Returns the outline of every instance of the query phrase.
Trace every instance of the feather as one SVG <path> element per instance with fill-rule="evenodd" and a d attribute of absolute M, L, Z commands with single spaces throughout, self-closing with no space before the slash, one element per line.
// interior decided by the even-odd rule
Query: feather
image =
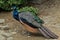
<path fill-rule="evenodd" d="M 32 12 L 23 12 L 19 14 L 19 19 L 24 23 L 30 26 L 30 27 L 38 29 L 40 32 L 41 34 L 42 32 L 42 36 L 43 35 L 47 38 L 51 38 L 55 39 L 59 37 L 58 36 L 52 32 L 47 28 L 43 26 L 41 26 L 43 25 L 34 20 L 34 16 L 30 13 Z"/>
<path fill-rule="evenodd" d="M 32 15 L 32 12 L 20 12 L 20 13 L 16 10 L 13 11 L 13 16 L 16 20 L 21 21 L 25 24 L 30 25 L 27 27 L 31 27 L 32 29 L 36 28 L 40 33 L 42 33 L 43 36 L 47 38 L 51 38 L 55 39 L 59 37 L 58 36 L 52 32 L 47 28 L 43 26 L 42 27 L 42 22 L 38 16 L 36 16 Z"/>
<path fill-rule="evenodd" d="M 53 38 L 54 39 L 56 38 L 57 40 L 58 36 L 53 33 L 53 32 L 52 32 L 47 27 L 44 27 L 44 26 L 40 25 L 39 29 L 38 27 L 36 27 L 36 25 L 34 25 L 34 24 L 30 23 L 25 19 L 24 18 L 21 18 L 21 20 L 24 23 L 30 26 L 30 27 L 37 28 L 40 31 L 40 33 L 42 33 L 44 37 L 46 37 L 46 38 Z M 38 26 L 38 25 L 37 26 Z"/>

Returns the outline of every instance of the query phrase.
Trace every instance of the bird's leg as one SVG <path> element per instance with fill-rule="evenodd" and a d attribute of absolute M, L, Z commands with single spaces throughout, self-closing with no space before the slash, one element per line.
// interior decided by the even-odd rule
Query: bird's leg
<path fill-rule="evenodd" d="M 31 36 L 31 33 L 27 31 L 26 32 L 27 36 Z"/>
<path fill-rule="evenodd" d="M 29 38 L 31 35 L 31 33 L 25 30 L 23 31 L 22 32 L 23 35 L 27 35 Z"/>

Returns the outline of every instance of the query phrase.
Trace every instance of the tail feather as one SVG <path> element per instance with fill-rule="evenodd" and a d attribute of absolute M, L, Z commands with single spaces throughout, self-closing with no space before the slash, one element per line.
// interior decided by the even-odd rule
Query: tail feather
<path fill-rule="evenodd" d="M 52 32 L 46 27 L 42 26 L 43 27 L 39 28 L 39 31 L 47 38 L 57 39 L 59 37 L 57 35 Z"/>
<path fill-rule="evenodd" d="M 49 38 L 50 38 L 44 31 L 44 30 L 39 28 L 40 33 L 43 34 L 44 37 Z"/>
<path fill-rule="evenodd" d="M 41 29 L 42 31 L 43 32 L 46 34 L 44 35 L 44 34 L 42 33 L 47 39 L 48 37 L 47 38 L 48 35 L 49 36 L 50 39 L 52 36 L 43 28 L 40 28 L 39 31 Z M 46 35 L 47 35 L 47 36 L 46 36 L 45 36 Z"/>
<path fill-rule="evenodd" d="M 53 39 L 53 37 L 57 39 L 59 37 L 51 31 L 46 27 L 43 26 L 44 28 L 52 37 Z"/>

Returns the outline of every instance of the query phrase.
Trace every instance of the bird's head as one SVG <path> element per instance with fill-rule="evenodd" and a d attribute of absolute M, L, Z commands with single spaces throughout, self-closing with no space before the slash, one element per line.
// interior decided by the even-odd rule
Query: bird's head
<path fill-rule="evenodd" d="M 13 17 L 17 20 L 19 20 L 18 13 L 19 13 L 17 9 L 17 6 L 16 5 L 12 5 L 12 11 L 13 9 L 12 13 Z"/>
<path fill-rule="evenodd" d="M 16 8 L 18 7 L 14 5 L 13 4 L 11 9 L 14 10 L 18 9 Z"/>

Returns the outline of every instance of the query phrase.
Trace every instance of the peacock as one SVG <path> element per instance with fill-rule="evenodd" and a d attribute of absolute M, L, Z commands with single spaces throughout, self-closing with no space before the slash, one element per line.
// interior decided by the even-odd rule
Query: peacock
<path fill-rule="evenodd" d="M 43 23 L 42 19 L 41 21 L 40 19 L 37 15 L 33 15 L 33 12 L 26 11 L 18 12 L 17 7 L 15 6 L 13 6 L 13 18 L 20 22 L 27 31 L 33 33 L 41 33 L 44 37 L 48 38 L 57 39 L 59 37 L 51 31 L 46 27 L 45 27 L 42 25 Z"/>

